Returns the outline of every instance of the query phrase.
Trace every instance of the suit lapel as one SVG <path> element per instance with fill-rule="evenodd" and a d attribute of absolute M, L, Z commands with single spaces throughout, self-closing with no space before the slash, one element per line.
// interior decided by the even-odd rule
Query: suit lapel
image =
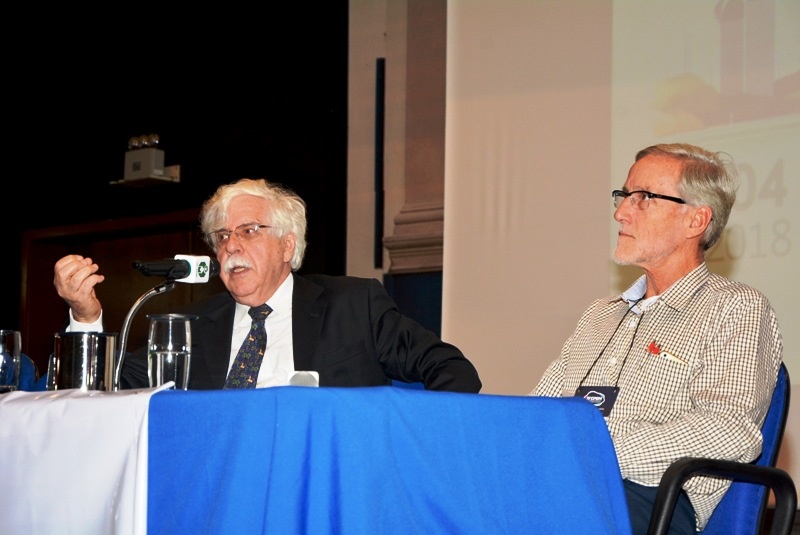
<path fill-rule="evenodd" d="M 322 287 L 300 276 L 294 275 L 294 287 L 292 299 L 292 323 L 294 362 L 296 370 L 310 370 L 319 369 L 319 365 L 313 360 L 319 340 L 324 317 L 328 302 L 328 298 Z"/>
<path fill-rule="evenodd" d="M 230 350 L 235 309 L 235 302 L 229 295 L 227 299 L 223 300 L 219 305 L 209 308 L 205 314 L 201 316 L 197 335 L 200 337 L 200 346 L 204 348 L 203 359 L 208 369 L 212 388 L 222 388 L 228 371 Z"/>

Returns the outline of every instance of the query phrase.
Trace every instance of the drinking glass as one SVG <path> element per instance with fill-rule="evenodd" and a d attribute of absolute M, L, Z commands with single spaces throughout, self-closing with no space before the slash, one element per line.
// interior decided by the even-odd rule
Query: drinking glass
<path fill-rule="evenodd" d="M 174 381 L 176 389 L 187 390 L 191 360 L 191 323 L 198 316 L 182 314 L 147 315 L 150 321 L 148 340 L 148 374 L 150 387 L 159 387 L 170 381 Z"/>
<path fill-rule="evenodd" d="M 19 388 L 21 357 L 21 334 L 19 330 L 0 330 L 0 393 L 5 393 L 15 391 Z"/>

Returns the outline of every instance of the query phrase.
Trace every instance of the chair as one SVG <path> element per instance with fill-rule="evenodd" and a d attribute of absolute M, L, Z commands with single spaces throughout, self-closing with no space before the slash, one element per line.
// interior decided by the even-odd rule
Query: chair
<path fill-rule="evenodd" d="M 33 390 L 34 385 L 39 378 L 38 370 L 33 360 L 26 354 L 23 353 L 21 354 L 20 365 L 19 390 L 24 391 L 28 391 Z"/>
<path fill-rule="evenodd" d="M 648 532 L 649 535 L 667 535 L 675 504 L 684 482 L 694 475 L 709 475 L 734 479 L 732 484 L 713 513 L 706 527 L 701 533 L 705 535 L 756 535 L 761 533 L 763 518 L 769 497 L 768 488 L 774 492 L 776 505 L 772 523 L 772 534 L 790 534 L 797 506 L 797 493 L 791 477 L 784 471 L 775 467 L 788 414 L 790 391 L 788 372 L 783 362 L 780 367 L 770 406 L 762 428 L 763 442 L 761 455 L 751 463 L 741 463 L 730 461 L 699 458 L 686 458 L 676 461 L 665 471 L 658 488 Z"/>

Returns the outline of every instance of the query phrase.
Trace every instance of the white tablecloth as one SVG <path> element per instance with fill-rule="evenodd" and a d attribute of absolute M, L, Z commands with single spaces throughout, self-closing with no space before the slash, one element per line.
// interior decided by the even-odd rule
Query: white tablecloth
<path fill-rule="evenodd" d="M 150 397 L 157 389 L 130 390 L 117 392 L 68 390 L 47 392 L 14 392 L 0 395 L 0 480 L 3 490 L 0 500 L 0 533 L 35 535 L 147 534 L 147 486 L 148 410 Z"/>

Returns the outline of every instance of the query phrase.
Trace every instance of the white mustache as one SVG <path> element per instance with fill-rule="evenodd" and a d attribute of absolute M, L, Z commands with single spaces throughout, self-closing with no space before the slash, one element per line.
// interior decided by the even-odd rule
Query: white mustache
<path fill-rule="evenodd" d="M 239 257 L 229 257 L 224 264 L 224 269 L 227 274 L 236 268 L 247 268 L 249 269 L 253 267 L 246 259 Z"/>

